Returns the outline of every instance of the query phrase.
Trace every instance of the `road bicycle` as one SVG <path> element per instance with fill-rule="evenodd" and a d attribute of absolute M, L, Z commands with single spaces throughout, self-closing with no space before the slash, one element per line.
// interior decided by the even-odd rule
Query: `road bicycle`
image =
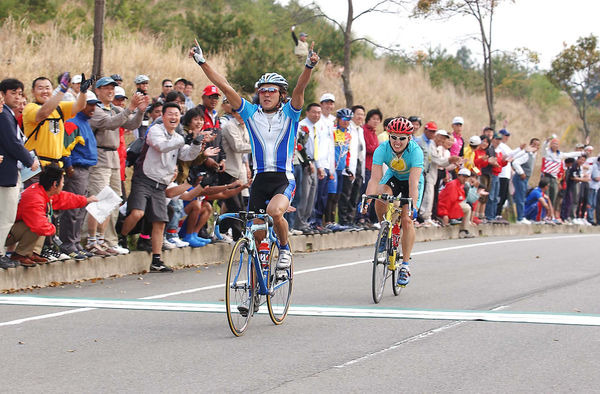
<path fill-rule="evenodd" d="M 383 295 L 386 280 L 391 276 L 392 280 L 392 289 L 395 296 L 399 295 L 403 286 L 397 284 L 402 262 L 401 227 L 401 222 L 402 206 L 408 204 L 409 213 L 412 211 L 412 199 L 392 196 L 385 194 L 377 195 L 363 195 L 362 200 L 362 207 L 367 200 L 378 200 L 386 203 L 386 212 L 383 219 L 380 223 L 380 227 L 375 247 L 375 252 L 373 261 L 372 282 L 372 295 L 375 303 L 379 303 Z"/>
<path fill-rule="evenodd" d="M 264 213 L 259 213 L 242 211 L 238 213 L 228 213 L 220 215 L 217 219 L 214 232 L 216 236 L 220 238 L 219 224 L 224 219 L 228 218 L 241 221 L 244 225 L 245 229 L 244 235 L 234 244 L 227 267 L 225 300 L 228 323 L 233 334 L 238 337 L 244 334 L 248 326 L 251 317 L 259 310 L 260 306 L 266 302 L 270 318 L 275 325 L 281 325 L 288 313 L 293 286 L 293 261 L 289 268 L 284 270 L 277 270 L 276 266 L 279 255 L 280 244 L 274 231 L 272 218 Z M 255 239 L 255 233 L 260 231 L 267 233 L 259 248 Z"/>

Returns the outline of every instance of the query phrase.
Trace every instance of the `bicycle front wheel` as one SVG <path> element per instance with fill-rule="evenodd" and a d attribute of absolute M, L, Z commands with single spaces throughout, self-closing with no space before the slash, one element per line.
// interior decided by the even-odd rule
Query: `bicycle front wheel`
<path fill-rule="evenodd" d="M 372 285 L 372 295 L 375 303 L 379 303 L 382 297 L 387 276 L 388 258 L 388 250 L 390 224 L 385 220 L 381 225 L 375 246 L 375 252 L 373 262 Z"/>
<path fill-rule="evenodd" d="M 267 304 L 270 317 L 272 321 L 275 325 L 280 325 L 286 317 L 289 309 L 293 285 L 293 259 L 289 268 L 285 270 L 277 270 L 276 267 L 279 255 L 279 250 L 275 243 L 272 243 L 269 260 L 270 271 L 268 281 L 269 293 L 267 296 Z"/>
<path fill-rule="evenodd" d="M 228 323 L 232 333 L 236 336 L 241 336 L 247 328 L 249 320 L 252 315 L 254 304 L 254 298 L 251 291 L 253 282 L 251 272 L 251 255 L 248 251 L 249 240 L 241 237 L 234 246 L 230 256 L 227 272 L 225 300 Z"/>

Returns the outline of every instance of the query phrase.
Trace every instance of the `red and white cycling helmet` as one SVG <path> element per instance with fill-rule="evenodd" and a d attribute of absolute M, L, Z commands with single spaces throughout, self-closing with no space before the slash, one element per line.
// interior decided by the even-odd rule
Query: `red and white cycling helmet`
<path fill-rule="evenodd" d="M 403 117 L 395 118 L 389 122 L 386 129 L 388 133 L 393 134 L 412 134 L 414 130 L 412 123 L 407 119 Z"/>

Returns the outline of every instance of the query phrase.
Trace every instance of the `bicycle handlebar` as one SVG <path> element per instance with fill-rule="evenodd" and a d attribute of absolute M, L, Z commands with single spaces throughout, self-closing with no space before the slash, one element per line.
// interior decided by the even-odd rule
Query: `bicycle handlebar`
<path fill-rule="evenodd" d="M 257 219 L 264 220 L 270 227 L 273 224 L 272 219 L 268 214 L 264 213 L 257 213 L 250 211 L 242 211 L 235 213 L 227 213 L 219 215 L 215 223 L 214 230 L 214 234 L 219 240 L 223 239 L 219 230 L 221 220 L 228 219 L 228 218 L 238 220 L 244 223 L 250 220 Z"/>
<path fill-rule="evenodd" d="M 399 201 L 402 205 L 409 204 L 409 210 L 412 210 L 413 204 L 412 198 L 398 197 L 391 195 L 385 194 L 371 195 L 365 195 L 363 194 L 361 202 L 361 208 L 365 205 L 366 200 L 376 199 L 384 201 L 389 203 L 390 202 Z"/>

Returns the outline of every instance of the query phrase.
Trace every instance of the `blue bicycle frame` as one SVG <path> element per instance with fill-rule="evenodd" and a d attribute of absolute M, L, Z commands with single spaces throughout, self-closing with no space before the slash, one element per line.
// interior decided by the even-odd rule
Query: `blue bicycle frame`
<path fill-rule="evenodd" d="M 279 248 L 280 246 L 279 241 L 273 229 L 272 218 L 267 214 L 248 212 L 240 212 L 238 213 L 226 213 L 219 216 L 214 227 L 214 234 L 218 239 L 222 239 L 219 229 L 219 225 L 222 220 L 228 218 L 238 220 L 245 223 L 245 232 L 243 237 L 247 240 L 248 250 L 248 258 L 252 260 L 252 264 L 247 264 L 249 271 L 251 266 L 254 266 L 255 272 L 263 274 L 257 275 L 260 295 L 265 295 L 269 294 L 267 279 L 269 276 L 269 266 L 264 270 L 262 269 L 258 255 L 258 249 L 255 242 L 254 233 L 258 231 L 266 231 L 270 250 L 273 243 Z M 254 223 L 254 219 L 259 219 L 265 221 L 261 224 Z M 235 284 L 237 282 L 240 272 L 238 271 L 235 276 Z M 252 278 L 251 272 L 248 272 L 247 278 Z M 240 270 L 242 265 L 240 263 Z"/>

